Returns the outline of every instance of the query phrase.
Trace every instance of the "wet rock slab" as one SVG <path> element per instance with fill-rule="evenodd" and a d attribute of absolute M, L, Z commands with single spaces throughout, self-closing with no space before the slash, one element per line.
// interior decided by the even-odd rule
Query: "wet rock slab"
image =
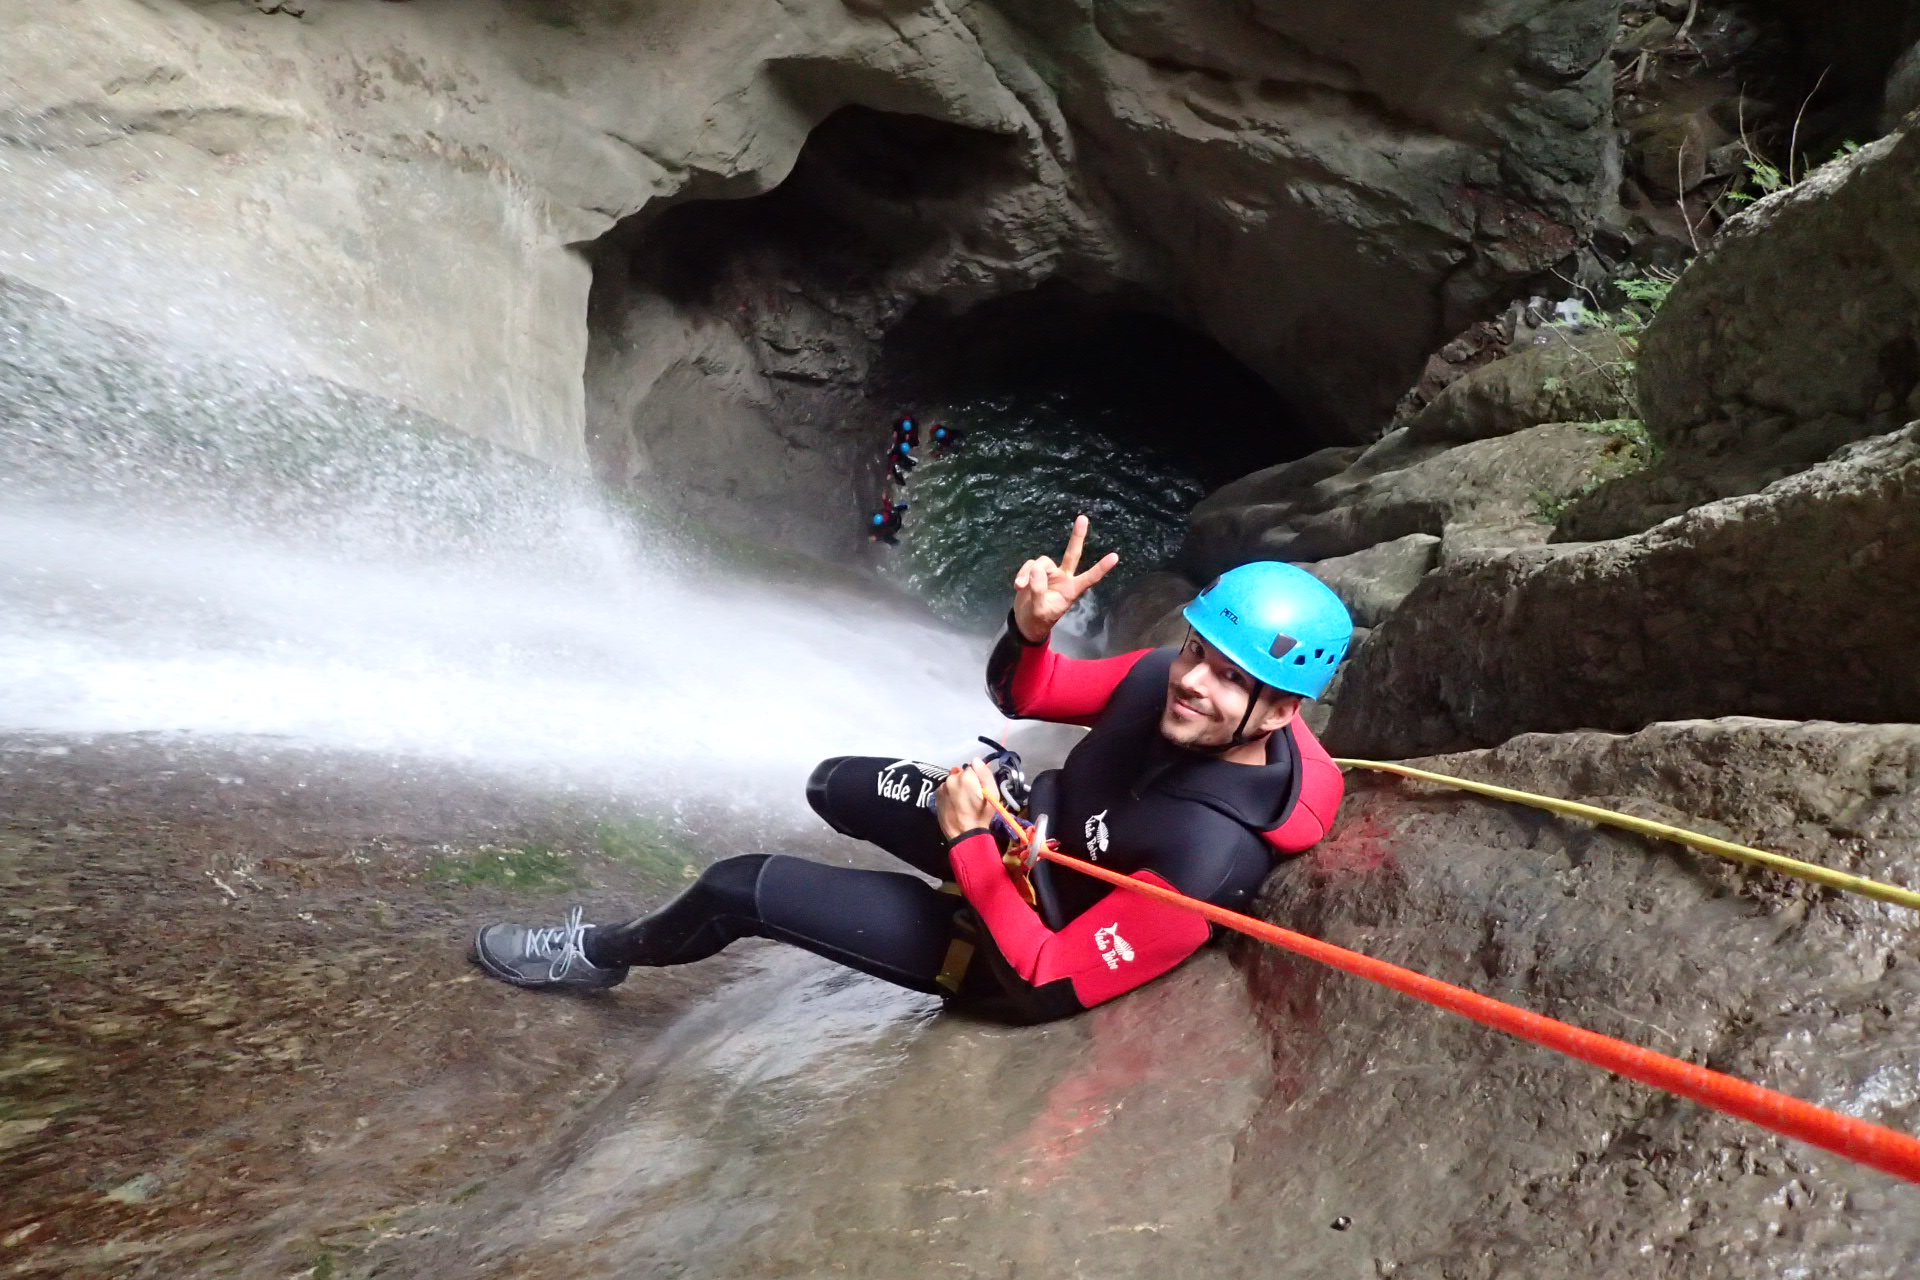
<path fill-rule="evenodd" d="M 938 1004 L 771 945 L 743 949 L 724 966 L 645 975 L 602 1000 L 550 1000 L 472 980 L 459 945 L 475 914 L 553 909 L 564 897 L 433 884 L 423 871 L 450 848 L 562 839 L 579 812 L 494 786 L 193 759 L 148 743 L 14 742 L 0 758 L 11 806 L 3 829 L 9 972 L 7 1095 L 15 1124 L 5 1195 L 9 1274 L 59 1276 L 440 1275 L 470 1277 L 1063 1276 L 1380 1277 L 1908 1276 L 1920 1251 L 1920 1193 L 1893 1179 L 1272 951 L 1234 942 L 1123 1000 L 1047 1028 L 1008 1029 L 940 1015 Z M 1356 777 L 1335 838 L 1279 872 L 1261 903 L 1271 919 L 1519 1004 L 1908 1131 L 1920 1127 L 1911 913 L 1545 815 L 1397 781 Z M 1609 805 L 1895 882 L 1920 884 L 1920 729 L 1727 719 L 1658 725 L 1637 734 L 1535 735 L 1434 763 L 1439 769 Z M 589 900 L 643 896 L 648 885 L 603 849 L 578 856 Z"/>
<path fill-rule="evenodd" d="M 434 1232 L 396 1243 L 381 1263 L 397 1273 L 503 1277 L 1022 1276 L 1424 1277 L 1905 1276 L 1920 1246 L 1919 1193 L 1895 1180 L 1278 953 L 1238 943 L 1088 1016 L 1038 1029 L 1007 1030 L 936 1016 L 934 1004 L 784 953 L 661 1037 L 622 1084 L 539 1160 L 432 1218 Z M 1920 980 L 1906 958 L 1917 925 L 1896 909 L 1751 875 L 1685 852 L 1427 788 L 1359 779 L 1336 839 L 1282 871 L 1263 903 L 1270 918 L 1506 999 L 1902 1129 L 1920 1124 L 1920 1086 L 1905 1018 Z M 1638 735 L 1534 735 L 1436 767 L 1584 797 L 1892 879 L 1920 882 L 1920 733 L 1910 728 L 1730 721 L 1662 725 Z"/>
<path fill-rule="evenodd" d="M 1240 976 L 1216 953 L 1126 1000 L 1048 1028 L 1009 1029 L 940 1016 L 936 1001 L 891 990 L 804 956 L 771 951 L 766 968 L 669 1032 L 620 1088 L 542 1162 L 439 1218 L 435 1235 L 389 1256 L 399 1273 L 501 1276 L 858 1276 L 1147 1275 L 1170 1255 L 1211 1262 L 1234 1217 L 1238 1138 L 1262 1091 L 1265 1049 Z M 1295 1222 L 1291 1206 L 1271 1204 L 1258 1213 Z"/>
<path fill-rule="evenodd" d="M 1920 1252 L 1919 1191 L 1890 1177 L 1264 949 L 1252 959 L 1253 994 L 1271 1029 L 1274 1088 L 1242 1137 L 1236 1200 L 1353 1215 L 1352 1231 L 1284 1237 L 1248 1216 L 1247 1253 L 1287 1250 L 1286 1276 L 1596 1277 L 1907 1276 Z M 1548 815 L 1401 781 L 1357 780 L 1335 839 L 1293 864 L 1269 887 L 1265 912 L 1273 919 L 1464 986 L 1910 1133 L 1920 1127 L 1920 1074 L 1914 1070 L 1914 913 Z M 1662 724 L 1626 738 L 1594 733 L 1521 736 L 1498 749 L 1431 761 L 1434 769 L 1603 804 L 1903 884 L 1920 885 L 1920 729 L 1738 720 Z"/>
<path fill-rule="evenodd" d="M 13 735 L 0 740 L 0 938 L 7 959 L 0 1013 L 0 1275 L 94 1277 L 296 1274 L 329 1258 L 347 1259 L 417 1202 L 458 1196 L 519 1159 L 557 1115 L 605 1093 L 621 1065 L 686 999 L 727 972 L 668 976 L 612 1000 L 529 1002 L 476 976 L 464 954 L 476 918 L 554 915 L 570 899 L 640 904 L 666 893 L 697 846 L 652 838 L 654 827 L 612 824 L 632 807 L 374 759 L 267 746 L 215 747 L 176 737 L 54 738 Z"/>

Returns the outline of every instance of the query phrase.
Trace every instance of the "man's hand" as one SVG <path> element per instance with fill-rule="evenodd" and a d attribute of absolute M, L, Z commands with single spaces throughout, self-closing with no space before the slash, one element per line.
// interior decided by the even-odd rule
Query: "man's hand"
<path fill-rule="evenodd" d="M 983 788 L 990 790 L 996 786 L 993 776 L 982 760 L 976 758 L 952 771 L 938 794 L 937 811 L 940 830 L 948 840 L 975 828 L 988 828 L 995 812 L 983 793 Z"/>
<path fill-rule="evenodd" d="M 1058 563 L 1044 556 L 1026 561 L 1013 579 L 1016 592 L 1013 607 L 1014 621 L 1022 636 L 1033 644 L 1047 639 L 1053 628 L 1087 590 L 1100 581 L 1119 562 L 1117 553 L 1109 553 L 1084 573 L 1078 571 L 1088 527 L 1088 517 L 1079 514 L 1075 519 L 1066 549 Z"/>

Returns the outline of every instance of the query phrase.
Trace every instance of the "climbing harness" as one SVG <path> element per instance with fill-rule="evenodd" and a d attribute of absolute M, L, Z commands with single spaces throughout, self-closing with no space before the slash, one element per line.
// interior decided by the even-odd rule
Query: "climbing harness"
<path fill-rule="evenodd" d="M 950 995 L 957 995 L 961 990 L 977 949 L 977 931 L 961 916 L 957 916 L 955 931 L 951 939 L 934 982 Z M 940 892 L 963 898 L 959 885 L 951 880 L 941 884 Z"/>
<path fill-rule="evenodd" d="M 1920 1183 L 1920 1138 L 1829 1110 L 1756 1084 L 1532 1012 L 1428 976 L 1105 868 L 1062 853 L 1029 827 L 1024 855 L 1008 853 L 1011 862 L 1042 858 L 1113 885 L 1198 913 L 1209 921 L 1393 989 L 1504 1032 L 1708 1106 L 1915 1183 Z M 1016 830 L 1026 827 L 983 787 L 982 794 Z"/>
<path fill-rule="evenodd" d="M 1344 767 L 1388 773 L 1420 781 L 1434 783 L 1673 841 L 1721 857 L 1765 867 L 1833 888 L 1920 911 L 1920 893 L 1903 888 L 1611 810 L 1433 772 L 1391 762 L 1338 758 L 1333 763 Z"/>

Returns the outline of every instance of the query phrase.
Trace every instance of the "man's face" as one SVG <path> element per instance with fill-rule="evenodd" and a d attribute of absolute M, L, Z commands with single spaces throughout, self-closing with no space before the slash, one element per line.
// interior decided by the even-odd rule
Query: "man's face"
<path fill-rule="evenodd" d="M 1195 633 L 1190 631 L 1171 669 L 1159 729 L 1165 739 L 1176 746 L 1198 750 L 1220 749 L 1230 744 L 1245 715 L 1256 684 L 1246 672 L 1220 654 Z M 1263 691 L 1245 730 L 1247 739 L 1258 738 L 1290 722 L 1299 699 L 1269 689 Z"/>

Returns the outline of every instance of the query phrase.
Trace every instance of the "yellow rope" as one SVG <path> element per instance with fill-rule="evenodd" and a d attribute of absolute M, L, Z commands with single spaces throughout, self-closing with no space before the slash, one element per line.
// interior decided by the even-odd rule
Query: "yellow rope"
<path fill-rule="evenodd" d="M 1920 911 L 1920 893 L 1653 821 L 1576 802 L 1511 789 L 1393 763 L 1353 759 L 1335 759 L 1339 766 L 1387 773 L 1448 786 L 1673 841 L 1723 857 L 1765 867 L 1814 882 Z"/>

